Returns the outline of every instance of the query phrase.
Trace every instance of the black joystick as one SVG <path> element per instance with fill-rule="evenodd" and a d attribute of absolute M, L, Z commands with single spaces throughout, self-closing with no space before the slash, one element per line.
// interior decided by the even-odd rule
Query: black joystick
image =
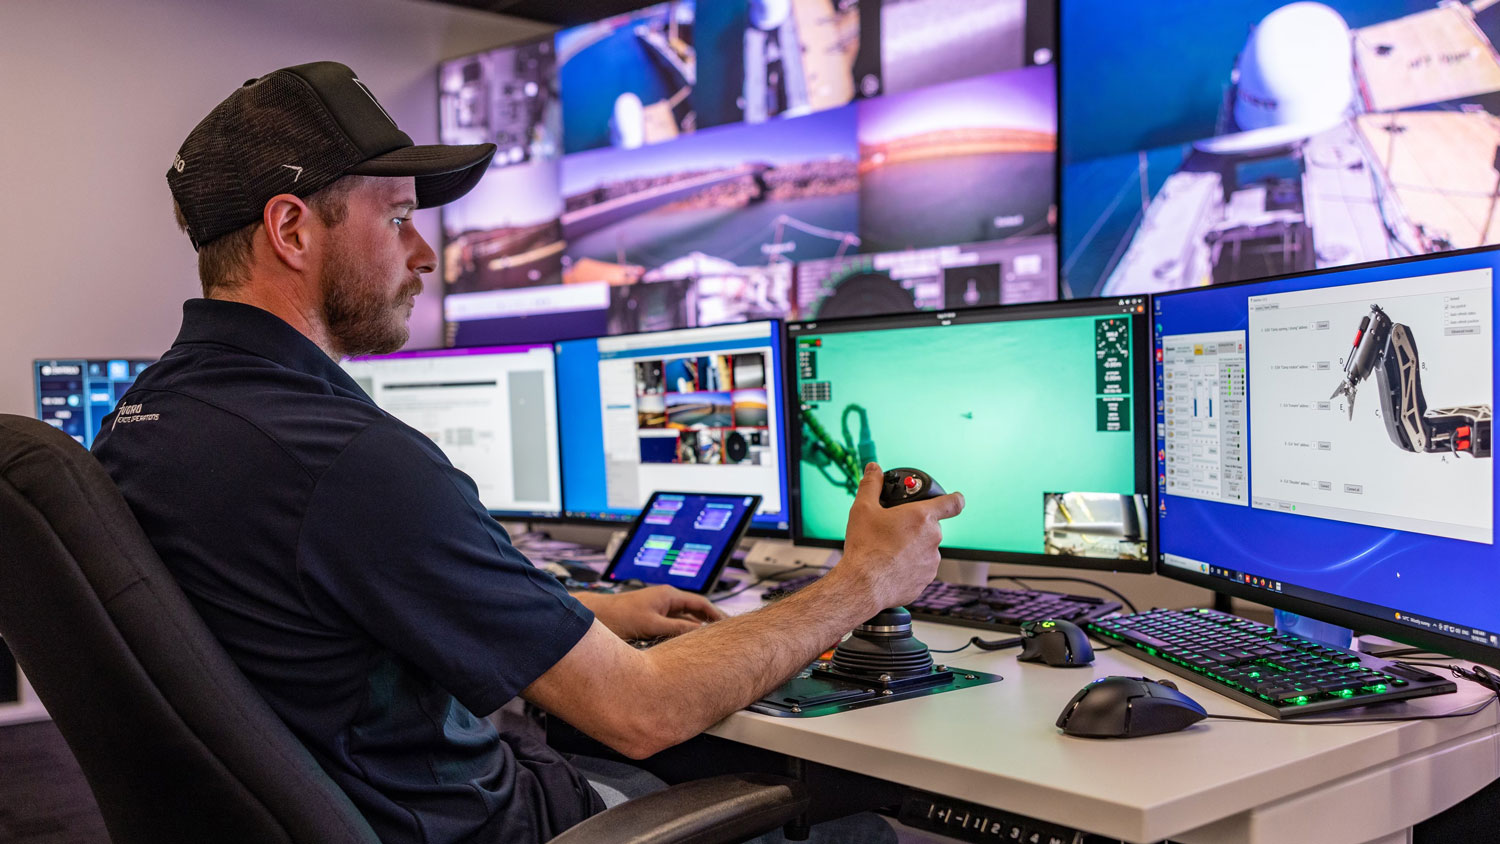
<path fill-rule="evenodd" d="M 903 607 L 886 608 L 859 626 L 835 649 L 832 662 L 835 670 L 852 675 L 884 681 L 932 674 L 934 663 L 927 645 L 912 635 L 910 613 Z M 945 491 L 926 472 L 912 468 L 897 468 L 884 472 L 880 502 L 886 508 L 945 495 Z"/>
<path fill-rule="evenodd" d="M 836 647 L 831 661 L 835 670 L 854 676 L 886 681 L 901 678 L 926 675 L 932 672 L 934 662 L 927 646 L 911 634 L 911 614 L 903 607 L 885 609 L 856 628 L 851 635 Z"/>
<path fill-rule="evenodd" d="M 889 470 L 884 473 L 880 500 L 881 505 L 888 508 L 896 505 L 938 497 L 946 493 L 941 486 L 926 473 L 915 468 L 898 468 Z"/>

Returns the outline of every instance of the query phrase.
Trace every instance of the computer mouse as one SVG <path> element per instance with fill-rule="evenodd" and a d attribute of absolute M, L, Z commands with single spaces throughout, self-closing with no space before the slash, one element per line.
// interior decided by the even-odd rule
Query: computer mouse
<path fill-rule="evenodd" d="M 882 506 L 887 508 L 901 504 L 938 497 L 946 494 L 942 487 L 925 472 L 912 468 L 896 468 L 884 472 L 880 502 Z"/>
<path fill-rule="evenodd" d="M 1086 633 L 1075 624 L 1064 620 L 1045 619 L 1023 623 L 1020 629 L 1022 641 L 1022 653 L 1017 657 L 1020 661 L 1037 662 L 1056 667 L 1082 667 L 1091 664 L 1094 658 L 1093 650 Z"/>
<path fill-rule="evenodd" d="M 1056 724 L 1065 734 L 1090 738 L 1135 737 L 1178 731 L 1206 717 L 1207 713 L 1200 705 L 1181 692 L 1170 681 L 1153 681 L 1143 677 L 1108 676 L 1089 683 L 1072 698 L 1059 715 Z"/>

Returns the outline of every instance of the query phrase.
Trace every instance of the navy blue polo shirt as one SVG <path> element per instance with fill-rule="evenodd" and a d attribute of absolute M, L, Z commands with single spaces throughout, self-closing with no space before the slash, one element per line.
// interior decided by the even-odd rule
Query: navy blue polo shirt
<path fill-rule="evenodd" d="M 340 367 L 306 337 L 270 312 L 230 301 L 190 300 L 175 344 L 124 396 L 92 447 L 163 559 L 230 656 L 387 842 L 544 841 L 603 807 L 595 792 L 557 752 L 526 734 L 501 735 L 482 715 L 496 710 L 556 663 L 581 639 L 594 617 L 550 575 L 526 561 L 478 499 L 475 486 L 428 438 L 381 410 Z"/>

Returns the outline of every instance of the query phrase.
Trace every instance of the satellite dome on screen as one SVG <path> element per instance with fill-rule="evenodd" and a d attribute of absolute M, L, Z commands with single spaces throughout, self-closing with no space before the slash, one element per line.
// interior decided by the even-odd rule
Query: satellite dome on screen
<path fill-rule="evenodd" d="M 1252 130 L 1278 126 L 1295 126 L 1326 128 L 1344 119 L 1354 95 L 1351 34 L 1345 21 L 1337 12 L 1320 2 L 1294 2 L 1269 13 L 1251 33 L 1239 61 L 1239 75 L 1233 115 L 1240 130 Z"/>

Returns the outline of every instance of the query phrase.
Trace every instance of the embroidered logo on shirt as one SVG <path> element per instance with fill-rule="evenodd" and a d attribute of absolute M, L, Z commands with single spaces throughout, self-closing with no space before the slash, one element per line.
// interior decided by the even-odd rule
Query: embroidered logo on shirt
<path fill-rule="evenodd" d="M 154 413 L 143 413 L 143 403 L 136 404 L 123 404 L 119 406 L 116 416 L 111 426 L 111 432 L 120 424 L 124 423 L 149 422 L 160 420 L 160 414 Z"/>

